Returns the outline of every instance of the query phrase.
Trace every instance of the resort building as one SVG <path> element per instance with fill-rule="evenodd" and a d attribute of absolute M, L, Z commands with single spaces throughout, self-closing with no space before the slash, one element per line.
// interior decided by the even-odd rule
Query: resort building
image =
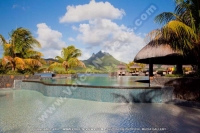
<path fill-rule="evenodd" d="M 125 64 L 120 63 L 117 67 L 118 71 L 117 69 L 117 75 L 120 76 L 125 76 L 126 74 L 127 73 Z"/>

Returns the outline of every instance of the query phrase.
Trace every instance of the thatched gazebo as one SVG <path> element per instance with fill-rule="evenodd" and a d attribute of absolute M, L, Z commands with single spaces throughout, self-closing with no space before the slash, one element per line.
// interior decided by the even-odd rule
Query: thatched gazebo
<path fill-rule="evenodd" d="M 126 73 L 126 65 L 121 63 L 117 66 L 118 71 L 117 72 L 118 75 L 125 75 Z"/>
<path fill-rule="evenodd" d="M 133 69 L 135 73 L 137 70 L 137 69 L 141 69 L 142 67 L 135 63 L 131 66 L 130 65 L 130 69 Z M 133 71 L 132 70 L 132 72 L 133 72 Z"/>
<path fill-rule="evenodd" d="M 135 62 L 140 63 L 149 64 L 149 76 L 153 76 L 153 64 L 160 64 L 173 65 L 177 65 L 177 73 L 182 73 L 182 65 L 185 64 L 196 64 L 196 62 L 194 59 L 183 57 L 183 56 L 180 51 L 175 51 L 171 48 L 169 44 L 162 43 L 158 44 L 157 45 L 155 41 L 152 41 L 149 43 L 139 51 L 137 55 L 135 56 L 134 61 Z"/>

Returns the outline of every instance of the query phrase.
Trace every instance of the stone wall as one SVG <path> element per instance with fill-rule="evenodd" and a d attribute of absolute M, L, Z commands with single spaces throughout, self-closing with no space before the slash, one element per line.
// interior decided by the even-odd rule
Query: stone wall
<path fill-rule="evenodd" d="M 200 102 L 200 78 L 186 78 L 164 77 L 155 77 L 150 81 L 152 86 L 158 85 L 161 86 L 173 86 L 174 88 L 174 92 L 175 98 L 181 99 L 189 101 L 196 101 Z"/>
<path fill-rule="evenodd" d="M 36 75 L 1 75 L 0 78 L 0 89 L 3 88 L 13 88 L 14 82 L 14 80 L 24 80 L 28 79 L 37 80 L 41 78 L 40 76 Z"/>

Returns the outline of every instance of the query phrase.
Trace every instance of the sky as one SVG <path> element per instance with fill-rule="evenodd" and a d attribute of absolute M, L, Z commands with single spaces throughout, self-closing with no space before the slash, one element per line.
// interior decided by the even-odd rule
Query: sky
<path fill-rule="evenodd" d="M 174 0 L 0 0 L 0 34 L 8 41 L 10 38 L 9 33 L 17 28 L 21 27 L 29 29 L 34 37 L 41 43 L 42 47 L 37 50 L 43 53 L 43 58 L 54 58 L 58 55 L 61 56 L 61 49 L 70 45 L 73 45 L 82 51 L 82 55 L 79 59 L 83 60 L 87 59 L 94 53 L 96 53 L 101 50 L 109 53 L 119 60 L 127 63 L 134 60 L 135 55 L 147 44 L 144 40 L 146 34 L 153 30 L 161 27 L 162 26 L 154 22 L 155 16 L 163 12 L 173 12 L 175 5 Z M 0 57 L 2 57 L 3 52 L 2 45 L 0 47 Z"/>

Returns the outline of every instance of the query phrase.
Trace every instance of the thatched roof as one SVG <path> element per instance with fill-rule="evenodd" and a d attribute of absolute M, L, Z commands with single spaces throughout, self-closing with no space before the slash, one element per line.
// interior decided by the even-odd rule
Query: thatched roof
<path fill-rule="evenodd" d="M 126 65 L 121 63 L 117 66 L 118 70 L 120 68 L 126 68 Z"/>
<path fill-rule="evenodd" d="M 131 68 L 143 68 L 137 64 L 135 64 L 130 67 Z"/>
<path fill-rule="evenodd" d="M 150 43 L 146 45 L 146 46 L 141 49 L 135 57 L 134 60 L 134 62 L 141 63 L 149 64 L 149 58 L 153 64 L 166 64 L 173 65 L 179 63 L 177 62 L 184 64 L 195 64 L 196 62 L 195 60 L 191 59 L 187 59 L 181 55 L 181 53 L 177 51 L 172 50 L 172 48 L 167 44 L 154 44 L 154 42 L 150 42 Z"/>
<path fill-rule="evenodd" d="M 183 65 L 183 67 L 188 68 L 192 68 L 192 66 L 190 65 Z"/>
<path fill-rule="evenodd" d="M 173 65 L 162 65 L 161 68 L 173 68 L 175 66 Z"/>

